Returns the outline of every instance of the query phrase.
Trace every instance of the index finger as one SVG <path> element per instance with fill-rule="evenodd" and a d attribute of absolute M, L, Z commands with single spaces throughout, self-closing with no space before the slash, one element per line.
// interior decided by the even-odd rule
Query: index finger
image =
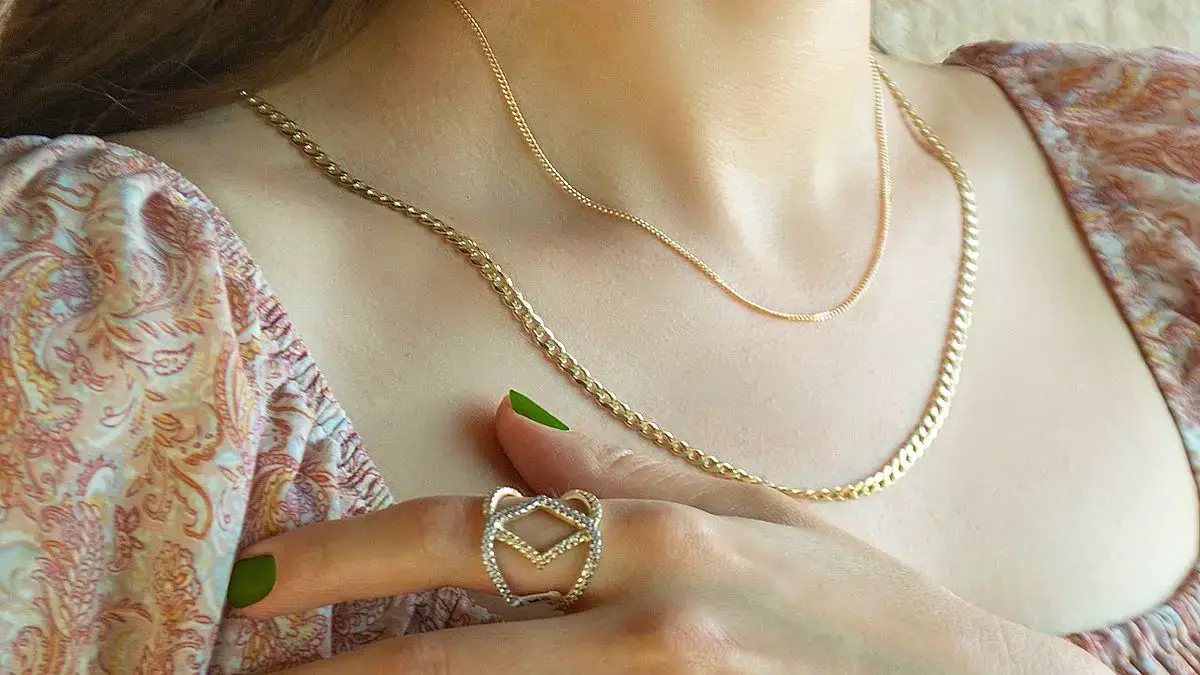
<path fill-rule="evenodd" d="M 483 497 L 437 496 L 404 502 L 371 514 L 298 528 L 249 547 L 235 566 L 230 584 L 229 601 L 249 617 L 264 618 L 344 601 L 396 595 L 449 586 L 496 593 L 483 564 L 480 550 L 484 524 Z M 575 582 L 587 556 L 587 544 L 564 552 L 541 571 L 509 546 L 496 545 L 497 561 L 514 593 L 519 595 L 555 589 L 565 593 Z M 615 591 L 623 575 L 642 566 L 630 554 L 629 543 L 605 538 L 603 559 L 584 598 L 598 598 Z M 626 526 L 610 527 L 615 522 L 630 522 L 630 513 L 646 509 L 635 502 L 605 502 L 604 533 L 631 529 Z M 522 534 L 531 540 L 558 533 L 549 522 L 530 522 Z M 687 509 L 666 504 L 668 509 Z"/>

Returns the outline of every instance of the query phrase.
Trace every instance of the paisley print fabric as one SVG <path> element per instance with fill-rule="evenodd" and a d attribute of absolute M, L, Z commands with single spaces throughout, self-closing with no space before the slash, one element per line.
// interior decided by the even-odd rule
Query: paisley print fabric
<path fill-rule="evenodd" d="M 188 181 L 150 157 L 89 137 L 25 138 L 0 141 L 0 673 L 249 673 L 325 657 L 386 635 L 487 620 L 459 591 L 444 589 L 410 597 L 340 605 L 268 622 L 223 615 L 225 587 L 238 547 L 304 524 L 356 515 L 387 505 L 392 499 L 281 308 L 225 221 Z"/>
<path fill-rule="evenodd" d="M 250 621 L 224 612 L 223 597 L 237 549 L 284 530 L 379 509 L 392 501 L 364 448 L 256 266 L 219 212 L 189 181 L 151 157 L 91 136 L 0 139 L 0 673 L 253 673 L 324 657 L 391 635 L 492 620 L 454 588 L 332 607 L 267 621 Z M 984 44 L 959 49 L 949 62 L 983 71 L 1006 89 L 1041 143 L 1077 220 L 1163 391 L 1195 467 L 1200 461 L 1200 59 L 1167 49 L 1117 53 L 1079 46 Z M 1167 604 L 1131 621 L 1071 638 L 1124 674 L 1165 675 L 1200 672 L 1200 576 L 1197 572 Z"/>

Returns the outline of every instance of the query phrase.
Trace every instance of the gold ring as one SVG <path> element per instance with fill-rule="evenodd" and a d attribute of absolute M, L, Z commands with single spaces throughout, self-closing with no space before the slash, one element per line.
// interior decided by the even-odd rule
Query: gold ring
<path fill-rule="evenodd" d="M 571 490 L 558 499 L 540 495 L 529 498 L 511 487 L 498 487 L 484 505 L 485 522 L 481 548 L 484 567 L 504 602 L 514 607 L 546 602 L 556 609 L 566 609 L 581 597 L 596 572 L 602 548 L 600 525 L 603 513 L 602 505 L 596 496 L 583 490 Z M 588 554 L 579 576 L 574 584 L 565 594 L 557 589 L 526 595 L 515 594 L 500 568 L 495 555 L 495 543 L 502 542 L 519 552 L 539 569 L 543 569 L 561 554 L 584 544 L 588 544 Z M 577 529 L 573 533 L 544 551 L 540 551 L 505 527 L 509 524 L 539 510 L 544 511 Z M 501 501 L 514 498 L 522 502 L 500 509 Z M 585 506 L 583 510 L 575 508 L 570 502 L 577 502 Z"/>

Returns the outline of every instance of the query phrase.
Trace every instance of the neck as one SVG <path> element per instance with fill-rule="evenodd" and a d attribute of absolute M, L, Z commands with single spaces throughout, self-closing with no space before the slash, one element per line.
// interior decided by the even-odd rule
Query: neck
<path fill-rule="evenodd" d="M 854 0 L 618 0 L 546 3 L 529 0 L 477 0 L 467 5 L 486 33 L 536 136 L 551 160 L 585 193 L 645 216 L 714 224 L 745 220 L 824 219 L 830 201 L 845 198 L 848 184 L 869 204 L 876 176 L 869 55 L 869 2 Z M 396 136 L 412 125 L 414 99 L 437 99 L 446 105 L 434 114 L 459 133 L 492 133 L 488 120 L 502 122 L 504 142 L 520 143 L 469 25 L 448 0 L 397 0 L 359 38 L 300 87 L 285 85 L 280 106 L 301 106 L 295 114 L 311 119 L 313 109 L 324 108 L 341 123 L 312 126 L 353 128 L 401 143 Z M 689 205 L 673 212 L 663 203 Z"/>

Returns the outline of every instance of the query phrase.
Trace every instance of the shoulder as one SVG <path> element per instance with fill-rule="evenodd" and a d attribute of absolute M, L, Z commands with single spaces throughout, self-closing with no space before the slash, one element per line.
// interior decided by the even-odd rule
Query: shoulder
<path fill-rule="evenodd" d="M 1106 263 L 1113 263 L 1118 253 L 1128 258 L 1131 271 L 1148 270 L 1144 283 L 1156 274 L 1162 280 L 1167 270 L 1188 270 L 1189 274 L 1200 273 L 1200 251 L 1195 250 L 1200 230 L 1200 56 L 1169 48 L 1113 50 L 1088 45 L 1029 43 L 984 43 L 961 48 L 948 59 L 948 65 L 966 66 L 989 77 L 1004 90 L 1041 146 L 1082 229 L 1093 239 Z M 1181 277 L 1173 281 L 1168 294 L 1178 299 L 1191 294 L 1191 283 Z M 1154 254 L 1130 259 L 1134 252 Z M 1099 247 L 1101 238 L 1110 245 Z"/>
<path fill-rule="evenodd" d="M 221 299 L 226 300 L 251 286 L 254 267 L 219 211 L 190 181 L 157 159 L 139 151 L 92 136 L 73 135 L 56 138 L 29 136 L 0 139 L 0 261 L 0 287 L 33 267 L 78 275 L 80 284 L 68 286 L 52 284 L 45 290 L 60 295 L 76 294 L 71 305 L 95 311 L 113 309 L 112 303 L 124 303 L 127 317 L 153 315 L 167 310 L 175 303 L 196 303 L 194 292 L 215 281 L 232 288 Z M 13 305 L 0 305 L 0 312 L 16 311 Z M 65 321 L 68 315 L 54 317 Z"/>
<path fill-rule="evenodd" d="M 81 372 L 59 373 L 62 359 L 79 361 L 98 345 L 106 345 L 89 359 L 98 379 L 79 392 L 101 393 L 111 379 L 118 390 L 134 388 L 127 376 L 176 374 L 195 364 L 231 328 L 218 311 L 230 297 L 216 291 L 215 282 L 235 281 L 222 257 L 226 229 L 215 209 L 191 184 L 157 160 L 131 149 L 88 136 L 67 136 L 59 138 L 22 137 L 0 140 L 0 293 L 8 300 L 0 306 L 0 336 L 43 349 L 28 358 L 42 362 L 40 371 L 63 387 L 78 384 Z M 27 408 L 37 410 L 39 403 L 25 398 Z"/>
<path fill-rule="evenodd" d="M 62 443 L 99 442 L 98 424 L 112 432 L 142 430 L 143 424 L 128 426 L 102 417 L 103 410 L 131 410 L 166 396 L 171 388 L 207 375 L 231 349 L 240 326 L 250 320 L 250 269 L 239 269 L 237 256 L 227 254 L 236 242 L 215 208 L 185 179 L 153 157 L 88 135 L 59 138 L 19 137 L 0 141 L 0 298 L 0 339 L 9 342 L 9 354 L 0 354 L 0 370 L 8 357 L 18 361 L 14 409 L 34 418 L 52 408 L 63 408 L 54 428 L 63 432 Z"/>
<path fill-rule="evenodd" d="M 51 139 L 31 136 L 0 139 L 0 248 L 9 257 L 34 250 L 47 254 L 59 261 L 92 264 L 106 263 L 99 283 L 88 288 L 94 293 L 113 289 L 114 284 L 136 280 L 136 275 L 146 271 L 136 267 L 148 255 L 159 258 L 182 253 L 189 261 L 216 260 L 229 236 L 217 209 L 187 180 L 161 162 L 141 152 L 91 136 L 74 135 Z"/>
<path fill-rule="evenodd" d="M 222 615 L 228 573 L 239 546 L 304 524 L 359 514 L 385 506 L 391 497 L 276 298 L 222 214 L 191 181 L 147 154 L 92 136 L 0 138 L 0 528 L 9 544 L 5 572 L 33 583 L 14 598 L 0 594 L 7 621 L 0 621 L 0 672 L 19 662 L 40 672 L 60 669 L 55 664 L 93 662 L 108 672 L 194 670 L 207 664 L 218 670 L 271 669 L 304 650 L 326 654 L 339 645 L 361 644 L 390 620 L 390 600 L 341 605 L 283 618 L 271 636 L 254 643 L 263 626 Z M 86 636 L 76 644 L 52 640 L 62 634 Z"/>
<path fill-rule="evenodd" d="M 70 136 L 56 139 L 25 137 L 0 140 L 0 525 L 17 554 L 6 562 L 12 574 L 35 581 L 31 596 L 18 599 L 0 636 L 0 651 L 33 662 L 58 658 L 37 648 L 37 636 L 58 633 L 94 636 L 70 656 L 80 658 L 100 640 L 100 624 L 87 621 L 101 606 L 121 608 L 107 627 L 107 640 L 127 642 L 156 624 L 180 637 L 173 653 L 163 652 L 153 668 L 170 671 L 204 660 L 222 611 L 219 593 L 205 586 L 212 570 L 227 569 L 240 536 L 239 502 L 253 468 L 250 443 L 255 374 L 250 343 L 236 339 L 251 296 L 238 290 L 237 273 L 222 258 L 223 235 L 219 217 L 186 181 L 150 156 L 91 137 Z M 185 611 L 167 616 L 161 589 L 170 587 Z M 126 671 L 132 663 L 103 663 L 111 671 Z M 84 623 L 64 625 L 67 614 Z M 66 614 L 47 608 L 66 605 Z"/>
<path fill-rule="evenodd" d="M 1191 275 L 1200 274 L 1200 166 L 1200 56 L 1169 48 L 1113 50 L 1088 45 L 1031 43 L 983 43 L 958 49 L 946 63 L 968 67 L 989 77 L 1003 89 L 1038 141 L 1080 226 L 1100 253 L 1103 263 L 1116 265 L 1121 257 L 1131 273 L 1178 303 L 1192 301 Z"/>
<path fill-rule="evenodd" d="M 962 47 L 951 54 L 946 63 L 970 68 L 991 77 L 1020 102 L 1032 101 L 1054 112 L 1066 124 L 1142 123 L 1192 130 L 1200 123 L 1200 55 L 1168 47 L 1122 50 L 1079 44 L 985 42 Z"/>
<path fill-rule="evenodd" d="M 1177 417 L 1185 421 L 1189 435 L 1200 438 L 1200 358 L 1200 301 L 1195 282 L 1200 276 L 1200 56 L 1169 48 L 1113 50 L 1088 45 L 1028 43 L 984 43 L 960 48 L 947 61 L 948 65 L 964 66 L 988 76 L 1003 89 L 1040 145 L 1079 228 L 1155 370 Z"/>
<path fill-rule="evenodd" d="M 71 135 L 57 138 L 28 136 L 0 139 L 0 211 L 4 219 L 3 235 L 7 244 L 31 234 L 49 235 L 53 233 L 45 227 L 56 224 L 68 229 L 82 224 L 95 225 L 97 220 L 119 220 L 124 232 L 157 228 L 172 220 L 185 219 L 196 227 L 216 233 L 213 226 L 220 219 L 217 210 L 191 183 L 157 159 L 128 147 L 108 142 L 93 136 Z M 40 212 L 41 218 L 26 218 L 32 212 Z"/>

